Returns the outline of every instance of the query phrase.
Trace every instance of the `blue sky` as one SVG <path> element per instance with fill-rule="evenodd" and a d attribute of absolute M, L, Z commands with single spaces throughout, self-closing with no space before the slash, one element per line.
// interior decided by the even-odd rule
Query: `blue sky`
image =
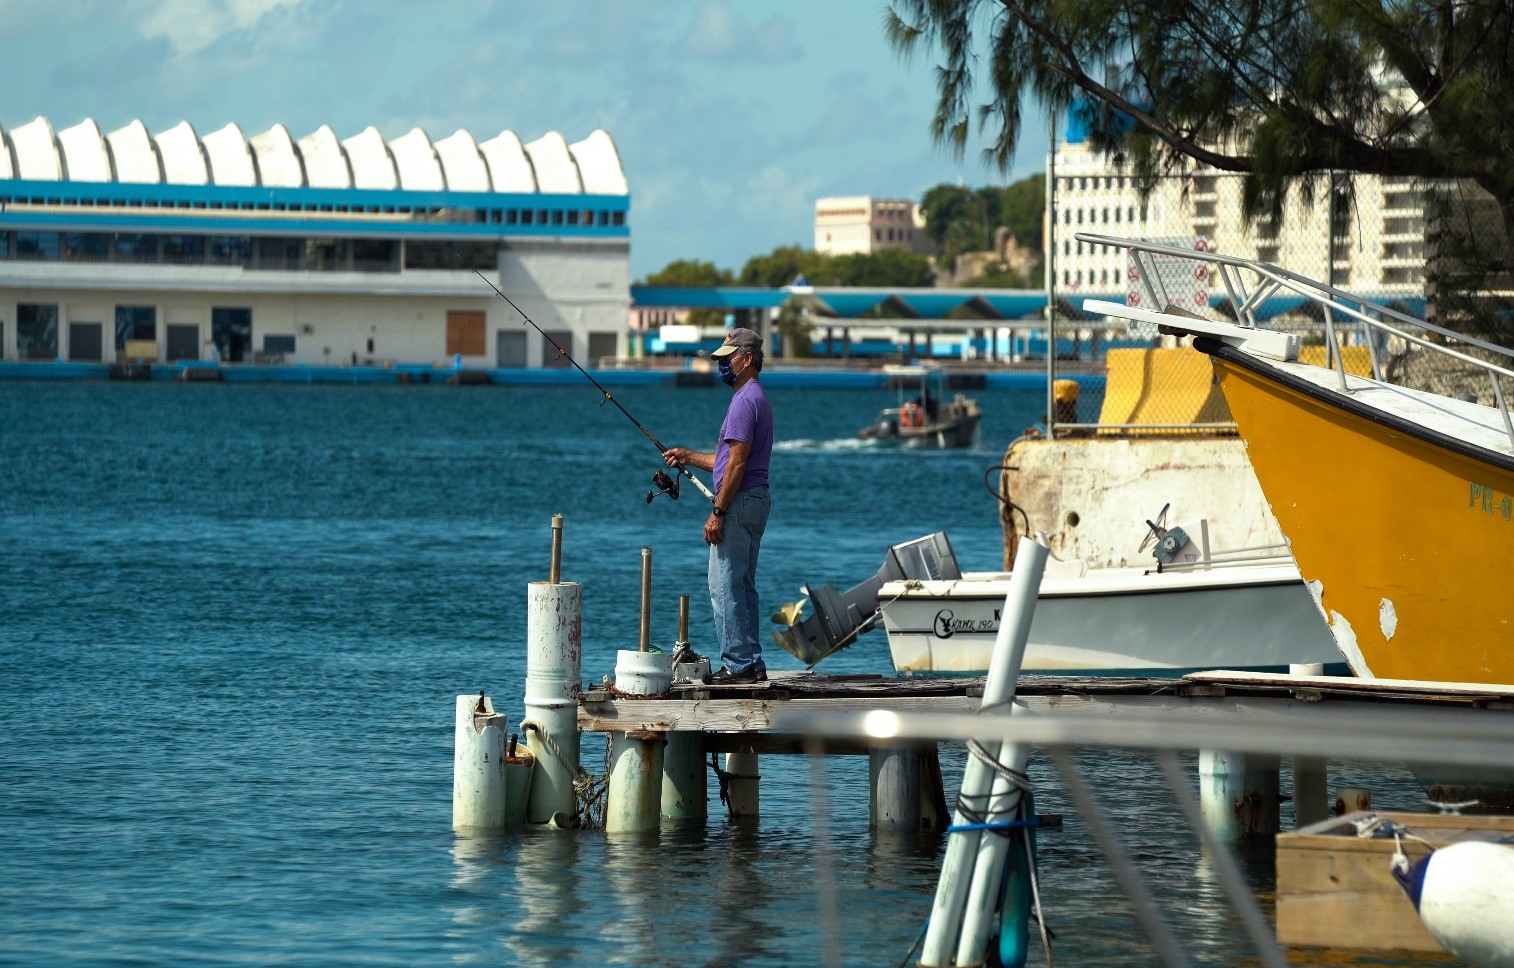
<path fill-rule="evenodd" d="M 0 124 L 10 128 L 44 115 L 59 129 L 91 116 L 108 132 L 140 117 L 155 134 L 187 119 L 202 135 L 233 121 L 250 135 L 282 122 L 296 138 L 328 123 L 344 138 L 371 124 L 391 138 L 420 125 L 436 140 L 465 127 L 481 141 L 509 128 L 528 142 L 554 129 L 573 142 L 602 127 L 619 146 L 632 192 L 632 276 L 637 279 L 677 258 L 695 258 L 733 269 L 781 244 L 812 245 L 813 202 L 820 196 L 855 194 L 916 198 L 936 183 L 1003 184 L 1045 169 L 1045 122 L 1032 114 L 1008 175 L 987 169 L 972 147 L 960 163 L 932 145 L 928 130 L 934 99 L 934 53 L 904 64 L 883 38 L 884 0 L 557 0 L 553 3 L 416 0 L 8 0 L 0 6 L 0 55 L 7 79 L 0 87 Z"/>

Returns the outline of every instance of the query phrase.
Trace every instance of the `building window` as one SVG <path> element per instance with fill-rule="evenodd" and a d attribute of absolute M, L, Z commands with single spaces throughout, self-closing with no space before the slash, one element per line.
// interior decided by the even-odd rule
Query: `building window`
<path fill-rule="evenodd" d="M 249 236 L 211 236 L 209 240 L 209 263 L 221 265 L 244 265 L 251 257 L 251 240 Z"/>
<path fill-rule="evenodd" d="M 51 261 L 59 259 L 60 247 L 58 233 L 19 231 L 16 234 L 16 258 L 21 259 Z"/>
<path fill-rule="evenodd" d="M 107 233 L 65 233 L 64 238 L 64 258 L 71 261 L 103 261 L 108 257 L 110 238 Z"/>
<path fill-rule="evenodd" d="M 141 234 L 116 234 L 115 239 L 115 250 L 117 261 L 130 262 L 157 262 L 158 240 L 156 236 Z"/>
<path fill-rule="evenodd" d="M 22 304 L 16 306 L 16 335 L 18 356 L 22 359 L 55 359 L 58 355 L 58 308 L 56 304 Z"/>
<path fill-rule="evenodd" d="M 123 350 L 128 340 L 156 341 L 156 308 L 151 306 L 116 306 L 115 316 L 116 328 L 116 350 Z"/>
<path fill-rule="evenodd" d="M 205 237 L 198 235 L 175 235 L 163 236 L 163 262 L 175 264 L 197 264 L 204 262 L 204 249 Z"/>

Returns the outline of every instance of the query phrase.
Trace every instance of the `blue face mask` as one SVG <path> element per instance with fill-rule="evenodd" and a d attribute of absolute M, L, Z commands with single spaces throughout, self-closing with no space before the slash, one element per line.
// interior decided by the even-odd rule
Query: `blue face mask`
<path fill-rule="evenodd" d="M 736 378 L 731 359 L 727 357 L 718 360 L 718 368 L 720 380 L 724 385 L 731 386 L 735 384 Z"/>

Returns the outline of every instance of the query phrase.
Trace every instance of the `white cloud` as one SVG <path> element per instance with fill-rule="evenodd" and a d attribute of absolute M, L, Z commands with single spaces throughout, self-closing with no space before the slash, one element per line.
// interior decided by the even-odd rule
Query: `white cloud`
<path fill-rule="evenodd" d="M 756 25 L 741 18 L 726 0 L 704 0 L 695 11 L 686 33 L 677 46 L 681 53 L 697 59 L 729 63 L 772 64 L 797 61 L 803 56 L 803 49 L 796 39 L 793 22 L 787 18 L 774 15 Z"/>
<path fill-rule="evenodd" d="M 299 6 L 312 0 L 214 0 L 208 3 L 201 0 L 161 0 L 148 9 L 138 28 L 142 36 L 149 39 L 161 37 L 169 41 L 179 54 L 194 53 L 210 46 L 227 34 L 245 31 L 255 27 L 270 12 Z"/>

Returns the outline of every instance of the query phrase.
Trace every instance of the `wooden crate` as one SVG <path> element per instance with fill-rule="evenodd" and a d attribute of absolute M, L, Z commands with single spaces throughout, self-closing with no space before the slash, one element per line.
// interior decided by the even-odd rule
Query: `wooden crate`
<path fill-rule="evenodd" d="M 1391 875 L 1390 862 L 1396 846 L 1393 838 L 1360 838 L 1352 822 L 1376 815 L 1401 825 L 1437 847 L 1461 840 L 1494 840 L 1514 833 L 1514 817 L 1471 815 L 1456 816 L 1378 811 L 1354 812 L 1277 836 L 1277 938 L 1282 945 L 1425 951 L 1444 951 L 1424 926 L 1410 900 Z M 1412 862 L 1429 852 L 1421 843 L 1405 837 L 1402 848 Z"/>

